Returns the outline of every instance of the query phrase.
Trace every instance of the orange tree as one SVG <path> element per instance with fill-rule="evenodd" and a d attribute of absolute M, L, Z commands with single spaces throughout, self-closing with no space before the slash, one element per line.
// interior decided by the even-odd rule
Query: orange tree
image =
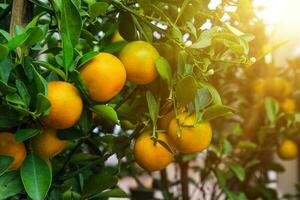
<path fill-rule="evenodd" d="M 181 1 L 167 0 L 162 1 L 148 0 L 127 1 L 109 0 L 69 0 L 29 1 L 21 0 L 10 2 L 3 0 L 1 4 L 0 57 L 0 182 L 1 186 L 0 199 L 15 198 L 46 199 L 107 199 L 111 197 L 125 197 L 129 195 L 117 186 L 118 180 L 124 176 L 131 176 L 137 179 L 140 174 L 160 170 L 160 179 L 154 181 L 154 189 L 162 192 L 164 199 L 189 199 L 193 197 L 192 185 L 206 198 L 252 199 L 253 194 L 263 197 L 273 195 L 262 181 L 268 169 L 262 170 L 270 161 L 261 156 L 269 156 L 272 149 L 279 140 L 269 145 L 268 134 L 280 127 L 290 126 L 289 113 L 279 115 L 278 103 L 272 98 L 259 97 L 246 89 L 254 79 L 242 76 L 253 63 L 248 59 L 249 43 L 254 37 L 239 30 L 233 25 L 240 21 L 233 16 L 234 21 L 225 23 L 221 18 L 225 13 L 225 6 L 237 6 L 243 10 L 249 1 L 224 1 L 214 10 L 207 9 L 210 1 L 186 0 Z M 290 95 L 289 84 L 282 80 L 267 77 L 264 83 L 255 87 L 264 94 L 280 99 L 277 94 Z M 203 165 L 189 164 L 199 153 L 208 148 Z M 180 173 L 180 177 L 169 178 L 165 169 L 172 161 L 176 167 L 175 174 Z M 151 191 L 141 193 L 132 192 L 132 198 L 141 199 L 154 199 Z M 265 122 L 265 126 L 259 125 L 263 134 L 257 137 L 257 124 L 240 126 L 244 122 Z M 211 196 L 205 197 L 205 183 L 214 184 Z M 113 155 L 117 156 L 118 163 L 112 167 L 106 162 Z M 260 119 L 261 108 L 265 105 L 267 118 Z M 191 170 L 201 177 L 199 181 L 188 175 Z M 235 111 L 242 117 L 221 117 Z M 252 175 L 262 171 L 262 179 L 254 179 Z M 292 111 L 290 100 L 282 107 Z M 179 185 L 182 191 L 170 192 Z M 298 149 L 288 142 L 291 149 Z M 286 158 L 294 157 L 289 152 Z"/>

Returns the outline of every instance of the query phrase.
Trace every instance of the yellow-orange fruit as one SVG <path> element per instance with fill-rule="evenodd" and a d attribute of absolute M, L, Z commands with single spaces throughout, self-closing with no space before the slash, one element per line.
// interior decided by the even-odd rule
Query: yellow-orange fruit
<path fill-rule="evenodd" d="M 151 44 L 144 41 L 136 41 L 128 43 L 121 51 L 120 54 L 120 59 L 124 65 L 126 70 L 128 80 L 136 84 L 148 84 L 155 80 L 156 79 L 158 75 L 155 64 L 156 60 L 159 56 L 158 52 Z"/>
<path fill-rule="evenodd" d="M 119 34 L 121 33 L 117 32 L 113 35 L 111 42 L 114 42 L 112 43 L 122 41 L 125 39 Z"/>
<path fill-rule="evenodd" d="M 19 168 L 26 157 L 26 149 L 24 144 L 22 143 L 17 143 L 13 134 L 11 133 L 6 132 L 2 132 L 1 134 L 0 132 L 0 155 L 9 156 L 14 158 L 14 160 L 12 164 L 10 165 L 10 169 L 14 169 L 15 170 Z"/>
<path fill-rule="evenodd" d="M 46 161 L 58 154 L 66 148 L 67 142 L 66 140 L 60 140 L 56 135 L 56 129 L 51 128 L 49 127 L 45 127 L 42 134 L 36 136 L 32 138 L 32 147 L 35 152 L 40 156 L 46 160 Z"/>
<path fill-rule="evenodd" d="M 283 159 L 285 160 L 289 160 L 294 159 L 297 157 L 298 153 L 298 148 L 297 144 L 293 141 L 288 139 L 286 139 L 279 145 L 278 150 L 278 156 Z"/>
<path fill-rule="evenodd" d="M 170 144 L 174 146 L 175 149 L 182 153 L 193 153 L 200 152 L 207 148 L 211 142 L 212 136 L 212 130 L 211 126 L 209 122 L 204 122 L 196 123 L 196 119 L 195 115 L 188 116 L 188 113 L 181 113 L 178 117 L 180 122 L 180 126 L 176 118 L 172 119 L 169 125 L 168 137 Z M 181 133 L 180 135 L 177 133 Z"/>
<path fill-rule="evenodd" d="M 124 66 L 120 60 L 112 54 L 104 53 L 100 53 L 84 66 L 80 71 L 83 82 L 87 89 L 91 98 L 95 101 L 100 102 L 105 102 L 110 100 L 118 94 L 122 89 L 125 83 L 126 79 L 126 72 Z"/>
<path fill-rule="evenodd" d="M 45 125 L 57 129 L 64 129 L 72 127 L 79 119 L 82 111 L 83 105 L 82 98 L 81 100 L 80 94 L 76 87 L 69 83 L 61 81 L 54 81 L 48 83 L 48 98 L 51 104 L 50 112 L 49 115 L 42 117 L 41 120 Z"/>
<path fill-rule="evenodd" d="M 295 112 L 296 106 L 295 100 L 290 98 L 285 98 L 280 104 L 281 107 L 284 112 L 291 113 Z"/>
<path fill-rule="evenodd" d="M 136 162 L 143 168 L 146 170 L 151 171 L 156 171 L 164 169 L 166 167 L 172 162 L 173 158 L 173 154 L 166 149 L 163 145 L 158 142 L 154 142 L 154 141 L 151 137 L 151 133 L 153 132 L 148 131 L 143 133 L 137 138 L 137 139 L 134 146 L 134 154 Z M 158 139 L 168 144 L 166 135 L 162 133 L 158 133 Z"/>

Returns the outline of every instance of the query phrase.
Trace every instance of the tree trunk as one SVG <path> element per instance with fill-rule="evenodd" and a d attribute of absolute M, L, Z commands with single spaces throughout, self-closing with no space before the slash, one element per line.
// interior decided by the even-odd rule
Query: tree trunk
<path fill-rule="evenodd" d="M 28 0 L 14 0 L 13 3 L 11 16 L 10 25 L 10 34 L 13 35 L 14 33 L 14 25 L 19 25 L 23 27 L 27 25 L 25 24 L 28 24 L 32 18 L 33 14 L 33 4 Z"/>
<path fill-rule="evenodd" d="M 181 157 L 180 162 L 180 168 L 181 180 L 182 196 L 182 200 L 189 200 L 189 192 L 188 175 L 188 162 L 183 162 Z"/>

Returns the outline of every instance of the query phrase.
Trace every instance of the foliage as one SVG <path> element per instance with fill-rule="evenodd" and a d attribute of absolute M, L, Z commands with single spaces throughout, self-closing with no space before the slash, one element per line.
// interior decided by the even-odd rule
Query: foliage
<path fill-rule="evenodd" d="M 11 2 L 0 1 L 0 19 L 6 21 L 0 31 L 0 130 L 15 132 L 17 141 L 24 141 L 29 152 L 20 171 L 9 171 L 7 157 L 0 157 L 0 199 L 5 199 L 10 197 L 40 199 L 107 199 L 111 197 L 129 197 L 117 184 L 122 177 L 131 176 L 139 182 L 138 191 L 132 191 L 132 195 L 141 190 L 147 195 L 144 187 L 138 180 L 138 176 L 146 172 L 135 166 L 131 144 L 143 130 L 158 131 L 157 121 L 172 110 L 177 114 L 183 107 L 191 113 L 195 112 L 198 121 L 211 120 L 213 129 L 213 141 L 206 153 L 200 153 L 204 156 L 177 154 L 174 163 L 182 167 L 185 162 L 200 179 L 189 177 L 188 184 L 194 185 L 197 191 L 205 196 L 205 184 L 213 184 L 211 199 L 218 199 L 225 196 L 229 199 L 277 199 L 276 192 L 267 187 L 268 179 L 266 175 L 269 170 L 281 171 L 282 167 L 271 159 L 276 147 L 284 137 L 294 138 L 297 132 L 298 114 L 285 113 L 276 106 L 280 99 L 272 98 L 257 98 L 251 91 L 250 85 L 257 76 L 266 78 L 283 74 L 260 59 L 255 65 L 250 57 L 262 58 L 266 53 L 259 50 L 266 44 L 260 21 L 248 28 L 249 21 L 255 18 L 250 2 L 246 0 L 233 1 L 225 0 L 214 10 L 208 9 L 209 0 L 185 0 L 180 1 L 168 0 L 161 1 L 153 0 L 121 1 L 117 0 L 98 1 L 94 0 L 31 0 L 34 15 L 26 27 L 15 25 L 12 33 L 8 33 L 9 16 L 6 11 L 12 9 Z M 161 55 L 156 61 L 156 67 L 160 77 L 148 85 L 137 85 L 127 82 L 121 93 L 108 103 L 99 103 L 92 101 L 80 77 L 79 69 L 100 52 L 107 52 L 117 55 L 128 41 L 143 40 L 153 44 Z M 73 83 L 79 90 L 84 101 L 84 110 L 77 124 L 68 129 L 58 131 L 58 136 L 69 141 L 69 147 L 62 153 L 51 160 L 51 165 L 31 151 L 31 138 L 41 133 L 42 125 L 39 119 L 49 113 L 50 103 L 47 97 L 47 81 L 61 80 Z M 181 193 L 170 193 L 171 189 L 183 183 L 178 177 L 169 181 L 164 170 L 160 175 L 161 182 L 155 178 L 153 189 L 161 191 L 164 199 L 180 199 Z M 115 42 L 110 41 L 117 31 L 126 40 Z M 112 166 L 106 161 L 114 155 L 117 155 L 117 164 Z M 225 12 L 225 6 L 232 6 L 238 9 L 236 13 Z M 204 165 L 193 165 L 190 160 L 203 160 Z M 227 21 L 221 19 L 225 13 L 230 14 L 231 19 Z M 289 80 L 291 73 L 286 71 L 283 75 Z M 203 23 L 211 27 L 206 29 Z M 254 33 L 256 40 L 253 35 L 246 32 Z"/>

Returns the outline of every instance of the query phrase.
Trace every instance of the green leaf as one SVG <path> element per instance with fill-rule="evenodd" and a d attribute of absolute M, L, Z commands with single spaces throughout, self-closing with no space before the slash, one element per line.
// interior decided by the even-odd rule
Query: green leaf
<path fill-rule="evenodd" d="M 45 199 L 46 196 L 50 187 L 52 181 L 52 177 L 51 170 L 48 164 L 41 158 L 32 152 L 30 155 L 28 155 L 22 165 L 21 170 L 21 175 L 22 181 L 24 185 L 25 190 L 32 200 L 41 200 Z"/>
<path fill-rule="evenodd" d="M 10 94 L 6 95 L 5 100 L 10 103 L 13 104 L 19 105 L 22 106 L 26 106 L 25 102 L 24 102 L 20 96 L 16 93 L 12 93 L 14 94 Z"/>
<path fill-rule="evenodd" d="M 5 95 L 5 94 L 9 94 L 14 93 L 17 91 L 16 88 L 10 86 L 1 80 L 0 81 L 0 92 Z"/>
<path fill-rule="evenodd" d="M 243 141 L 239 141 L 239 143 L 237 145 L 238 148 L 249 149 L 254 149 L 258 146 L 256 144 L 250 141 L 244 140 Z"/>
<path fill-rule="evenodd" d="M 64 0 L 62 1 L 61 2 L 61 32 L 63 48 L 63 59 L 64 67 L 66 72 L 72 69 L 73 59 L 73 49 L 77 43 L 80 36 L 81 31 L 82 27 L 82 22 L 80 14 L 77 8 L 73 3 L 72 0 Z"/>
<path fill-rule="evenodd" d="M 30 28 L 29 31 L 30 33 L 28 37 L 24 43 L 24 45 L 28 46 L 29 47 L 39 42 L 44 38 L 44 34 L 43 30 L 39 27 L 32 27 L 34 28 Z"/>
<path fill-rule="evenodd" d="M 64 37 L 68 37 L 70 40 L 72 47 L 73 45 L 74 48 L 77 43 L 80 36 L 82 26 L 82 22 L 80 14 L 77 7 L 74 4 L 72 0 L 64 0 L 62 1 L 61 2 L 61 32 Z"/>
<path fill-rule="evenodd" d="M 149 112 L 150 116 L 152 121 L 154 125 L 155 126 L 157 122 L 157 118 L 158 114 L 159 106 L 155 99 L 155 98 L 151 92 L 149 91 L 146 92 L 146 96 Z"/>
<path fill-rule="evenodd" d="M 35 113 L 38 115 L 47 115 L 49 113 L 51 106 L 51 104 L 48 98 L 44 95 L 40 93 L 38 93 L 37 97 L 36 108 Z"/>
<path fill-rule="evenodd" d="M 160 56 L 156 60 L 156 68 L 158 72 L 162 79 L 166 81 L 169 84 L 167 85 L 171 85 L 172 74 L 170 65 L 169 65 L 168 61 L 164 58 Z"/>
<path fill-rule="evenodd" d="M 109 4 L 104 2 L 96 2 L 90 6 L 89 7 L 89 12 L 91 19 L 94 19 L 99 16 L 105 14 L 109 6 Z"/>
<path fill-rule="evenodd" d="M 93 121 L 92 112 L 85 107 L 84 108 L 82 112 L 78 123 L 82 131 L 87 134 L 91 129 L 92 127 Z"/>
<path fill-rule="evenodd" d="M 117 114 L 113 107 L 109 105 L 97 105 L 92 107 L 92 111 L 94 111 L 97 115 L 98 116 L 110 121 L 115 122 L 113 123 L 119 124 L 119 122 Z"/>
<path fill-rule="evenodd" d="M 7 47 L 1 44 L 0 45 L 0 61 L 3 60 L 8 56 L 9 50 Z"/>
<path fill-rule="evenodd" d="M 114 189 L 107 191 L 105 191 L 98 195 L 97 197 L 104 198 L 129 198 L 129 195 L 125 192 L 122 190 L 118 188 L 114 188 Z"/>
<path fill-rule="evenodd" d="M 101 51 L 113 54 L 114 53 L 116 53 L 122 49 L 127 43 L 128 42 L 124 40 L 122 41 L 114 42 L 109 44 L 105 46 L 104 47 Z"/>
<path fill-rule="evenodd" d="M 203 112 L 202 119 L 203 120 L 208 121 L 216 118 L 219 117 L 230 114 L 234 111 L 231 107 L 223 105 L 213 105 L 209 107 Z"/>
<path fill-rule="evenodd" d="M 18 92 L 20 95 L 23 101 L 26 105 L 28 107 L 30 103 L 31 97 L 28 91 L 26 86 L 21 80 L 17 79 L 16 81 L 16 85 Z"/>
<path fill-rule="evenodd" d="M 0 155 L 0 178 L 9 168 L 9 167 L 14 161 L 15 160 L 14 157 L 7 156 L 3 155 Z"/>
<path fill-rule="evenodd" d="M 82 138 L 88 136 L 86 135 L 80 130 L 74 127 L 70 127 L 72 128 L 58 130 L 57 133 L 58 138 L 62 140 L 73 140 Z"/>
<path fill-rule="evenodd" d="M 5 115 L 0 114 L 0 128 L 10 128 L 15 126 L 20 123 L 20 118 L 19 113 L 9 108 L 8 106 L 0 105 L 0 113 L 5 113 Z"/>
<path fill-rule="evenodd" d="M 20 129 L 15 133 L 14 137 L 15 135 L 15 140 L 19 143 L 24 141 L 32 137 L 41 133 L 43 131 L 39 129 Z"/>
<path fill-rule="evenodd" d="M 231 163 L 229 166 L 230 168 L 234 173 L 240 181 L 244 181 L 245 179 L 245 171 L 244 169 L 240 164 L 236 163 Z"/>
<path fill-rule="evenodd" d="M 83 197 L 88 198 L 88 197 L 92 197 L 95 195 L 99 194 L 103 191 L 107 189 L 111 188 L 117 184 L 118 180 L 119 179 L 115 176 L 109 171 L 104 169 L 100 173 L 91 175 L 85 182 L 83 189 Z"/>
<path fill-rule="evenodd" d="M 205 30 L 201 33 L 199 37 L 190 47 L 190 48 L 199 49 L 209 47 L 212 43 L 213 34 L 217 32 L 217 28 L 215 26 L 214 28 L 206 30 Z"/>
<path fill-rule="evenodd" d="M 190 102 L 192 102 L 195 98 L 195 97 L 197 90 L 197 85 L 195 80 L 193 76 L 188 76 L 178 81 L 178 82 L 176 86 L 176 95 L 179 106 L 185 106 Z"/>
<path fill-rule="evenodd" d="M 17 47 L 21 45 L 26 41 L 29 36 L 31 31 L 33 30 L 31 29 L 19 35 L 14 36 L 11 40 L 10 39 L 6 45 L 7 46 L 9 50 L 13 50 L 17 48 Z"/>
<path fill-rule="evenodd" d="M 0 176 L 0 199 L 11 199 L 8 197 L 11 197 L 18 194 L 23 190 L 23 186 L 18 171 L 10 171 Z"/>
<path fill-rule="evenodd" d="M 46 68 L 51 71 L 52 71 L 57 74 L 64 80 L 66 80 L 66 76 L 64 72 L 60 69 L 56 67 L 55 67 L 47 62 L 43 61 L 33 61 L 34 64 L 40 65 Z"/>
<path fill-rule="evenodd" d="M 33 76 L 35 83 L 38 93 L 40 93 L 46 95 L 48 94 L 48 86 L 47 82 L 37 71 L 33 65 L 31 65 L 32 67 L 33 75 L 35 76 Z"/>
<path fill-rule="evenodd" d="M 266 97 L 265 100 L 264 104 L 266 113 L 267 114 L 267 118 L 271 126 L 274 127 L 276 124 L 277 119 L 277 115 L 279 111 L 279 103 L 277 101 L 270 97 Z"/>
<path fill-rule="evenodd" d="M 4 30 L 1 30 L 0 28 L 0 34 L 4 37 L 6 41 L 9 41 L 11 38 L 10 34 Z"/>
<path fill-rule="evenodd" d="M 132 16 L 129 13 L 125 12 L 120 12 L 119 21 L 119 25 L 118 29 L 120 34 L 124 39 L 128 41 L 132 41 L 136 40 L 137 33 L 135 24 L 134 24 Z"/>
<path fill-rule="evenodd" d="M 1 80 L 5 83 L 7 83 L 9 78 L 12 67 L 11 64 L 12 66 L 11 60 L 10 60 L 7 58 L 2 61 L 0 61 L 0 80 Z"/>
<path fill-rule="evenodd" d="M 79 69 L 79 68 L 91 60 L 100 53 L 97 51 L 91 51 L 85 54 L 79 59 L 77 68 Z"/>
<path fill-rule="evenodd" d="M 212 98 L 210 93 L 207 88 L 200 88 L 202 89 L 197 89 L 196 95 L 195 98 L 195 109 L 196 113 L 203 109 L 207 106 L 212 102 Z"/>

